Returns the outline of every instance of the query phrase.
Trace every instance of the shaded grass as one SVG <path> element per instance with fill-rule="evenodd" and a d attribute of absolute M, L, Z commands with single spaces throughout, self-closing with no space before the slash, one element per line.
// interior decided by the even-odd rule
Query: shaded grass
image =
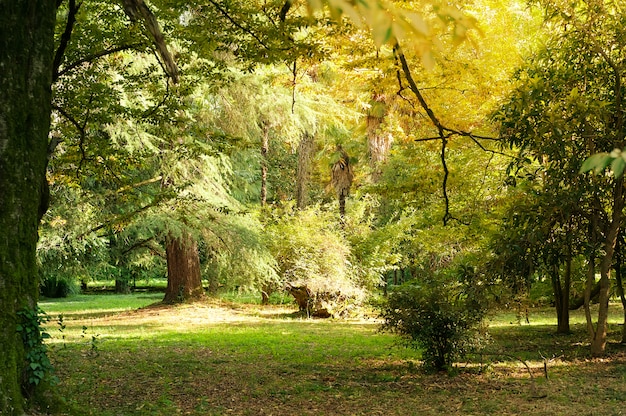
<path fill-rule="evenodd" d="M 483 367 L 478 360 L 459 366 L 466 368 L 453 378 L 445 374 L 425 375 L 418 369 L 419 353 L 398 346 L 395 336 L 378 333 L 376 321 L 346 321 L 286 319 L 289 309 L 237 305 L 214 302 L 166 308 L 159 306 L 148 307 L 136 312 L 119 312 L 107 317 L 94 317 L 81 307 L 80 313 L 70 314 L 62 338 L 57 330 L 51 345 L 51 356 L 61 380 L 59 390 L 78 409 L 89 415 L 386 415 L 494 414 L 507 415 L 521 414 L 550 415 L 592 414 L 615 415 L 624 414 L 622 402 L 626 399 L 626 354 L 616 345 L 611 345 L 613 356 L 604 360 L 591 360 L 586 352 L 584 328 L 576 324 L 572 336 L 556 336 L 553 325 L 541 320 L 537 325 L 493 325 L 493 350 L 508 354 L 500 357 L 483 357 Z M 96 310 L 102 310 L 112 298 L 96 296 L 93 300 Z M 70 304 L 51 302 L 46 307 L 53 315 Z M 522 363 L 511 356 L 519 356 L 532 366 L 533 382 Z M 542 355 L 549 358 L 549 380 L 544 379 Z M 141 302 L 136 296 L 129 296 L 128 303 Z"/>

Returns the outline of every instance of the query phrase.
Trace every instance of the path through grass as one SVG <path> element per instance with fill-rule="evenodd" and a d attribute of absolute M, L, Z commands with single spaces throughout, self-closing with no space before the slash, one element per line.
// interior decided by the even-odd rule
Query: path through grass
<path fill-rule="evenodd" d="M 125 296 L 127 308 L 120 297 L 99 295 L 86 299 L 46 302 L 42 306 L 53 317 L 63 312 L 65 328 L 62 333 L 54 320 L 49 323 L 51 357 L 61 380 L 60 392 L 81 413 L 89 415 L 358 415 L 572 415 L 618 415 L 626 413 L 623 403 L 626 398 L 626 354 L 614 345 L 610 359 L 590 360 L 586 355 L 582 327 L 577 326 L 572 337 L 555 336 L 551 327 L 540 321 L 538 325 L 509 325 L 503 315 L 495 320 L 493 349 L 523 357 L 532 367 L 533 381 L 521 361 L 505 356 L 483 357 L 483 362 L 493 361 L 479 373 L 478 358 L 453 378 L 445 374 L 425 375 L 418 368 L 418 353 L 398 347 L 392 335 L 378 333 L 375 320 L 346 321 L 310 320 L 291 317 L 289 307 L 247 306 L 215 301 L 174 307 L 152 306 L 132 310 L 157 300 L 140 296 Z M 549 380 L 545 380 L 540 353 L 548 359 Z"/>

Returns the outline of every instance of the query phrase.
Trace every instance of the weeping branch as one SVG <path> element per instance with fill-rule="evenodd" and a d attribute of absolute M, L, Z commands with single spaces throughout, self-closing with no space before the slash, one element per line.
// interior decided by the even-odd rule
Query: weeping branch
<path fill-rule="evenodd" d="M 463 223 L 458 219 L 453 217 L 450 211 L 450 203 L 447 188 L 447 183 L 449 175 L 449 170 L 446 161 L 446 149 L 450 138 L 455 136 L 466 137 L 473 141 L 481 150 L 494 154 L 507 155 L 498 151 L 486 148 L 479 140 L 490 140 L 497 141 L 499 138 L 476 135 L 472 133 L 450 128 L 442 124 L 428 104 L 425 99 L 413 78 L 407 60 L 396 39 L 393 49 L 394 55 L 401 69 L 398 69 L 396 75 L 400 88 L 397 94 L 403 99 L 409 101 L 402 94 L 405 88 L 402 82 L 402 74 L 408 83 L 408 87 L 417 99 L 421 108 L 425 111 L 427 116 L 438 132 L 436 137 L 431 137 L 415 140 L 420 142 L 425 141 L 441 141 L 441 146 L 440 157 L 444 173 L 442 184 L 442 190 L 445 206 L 445 211 L 442 219 L 444 226 L 448 224 L 450 220 L 455 220 Z"/>

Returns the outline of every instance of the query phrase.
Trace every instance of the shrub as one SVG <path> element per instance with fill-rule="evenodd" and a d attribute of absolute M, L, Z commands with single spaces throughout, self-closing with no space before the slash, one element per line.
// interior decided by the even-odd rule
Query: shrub
<path fill-rule="evenodd" d="M 484 338 L 481 332 L 481 323 L 485 313 L 485 308 L 479 300 L 459 291 L 459 288 L 435 282 L 421 282 L 411 281 L 395 288 L 380 305 L 380 315 L 384 320 L 381 329 L 397 333 L 412 347 L 421 349 L 424 367 L 429 370 L 438 371 L 451 368 L 453 363 L 482 342 Z"/>
<path fill-rule="evenodd" d="M 71 294 L 79 293 L 80 291 L 77 282 L 73 279 L 56 275 L 43 276 L 40 286 L 40 291 L 43 296 L 50 298 L 64 298 Z"/>

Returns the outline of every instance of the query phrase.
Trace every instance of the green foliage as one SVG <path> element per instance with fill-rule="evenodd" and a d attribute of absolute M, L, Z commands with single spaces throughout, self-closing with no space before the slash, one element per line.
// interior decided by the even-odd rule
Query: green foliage
<path fill-rule="evenodd" d="M 616 178 L 621 177 L 626 167 L 626 153 L 619 149 L 615 149 L 610 153 L 597 153 L 587 158 L 583 163 L 580 169 L 580 173 L 584 173 L 592 170 L 597 174 L 598 174 L 605 170 L 610 164 L 610 170 Z"/>
<path fill-rule="evenodd" d="M 57 275 L 44 276 L 40 283 L 40 291 L 43 296 L 50 298 L 55 298 L 66 297 L 72 294 L 80 293 L 80 289 L 75 279 L 70 277 L 66 277 Z"/>
<path fill-rule="evenodd" d="M 396 333 L 406 340 L 409 345 L 422 350 L 423 365 L 426 369 L 438 371 L 451 368 L 455 361 L 482 344 L 485 338 L 480 324 L 485 315 L 487 305 L 478 298 L 474 290 L 470 293 L 463 291 L 459 285 L 447 285 L 435 280 L 419 281 L 415 280 L 394 288 L 387 298 L 379 305 L 381 318 L 385 320 L 381 327 L 384 330 Z"/>
<path fill-rule="evenodd" d="M 293 286 L 306 286 L 314 298 L 332 303 L 336 301 L 361 304 L 366 293 L 353 272 L 350 254 L 350 248 L 336 219 L 334 213 L 325 211 L 318 206 L 294 212 L 287 206 L 283 212 L 276 211 L 265 226 L 268 237 L 268 247 L 276 260 L 282 281 Z"/>
<path fill-rule="evenodd" d="M 49 321 L 51 318 L 38 308 L 25 308 L 17 312 L 20 321 L 16 329 L 21 335 L 25 351 L 25 365 L 23 369 L 23 389 L 29 396 L 33 394 L 36 388 L 44 381 L 54 384 L 58 382 L 57 377 L 52 374 L 54 369 L 47 355 L 47 349 L 44 343 L 51 336 L 43 329 L 43 325 Z"/>

